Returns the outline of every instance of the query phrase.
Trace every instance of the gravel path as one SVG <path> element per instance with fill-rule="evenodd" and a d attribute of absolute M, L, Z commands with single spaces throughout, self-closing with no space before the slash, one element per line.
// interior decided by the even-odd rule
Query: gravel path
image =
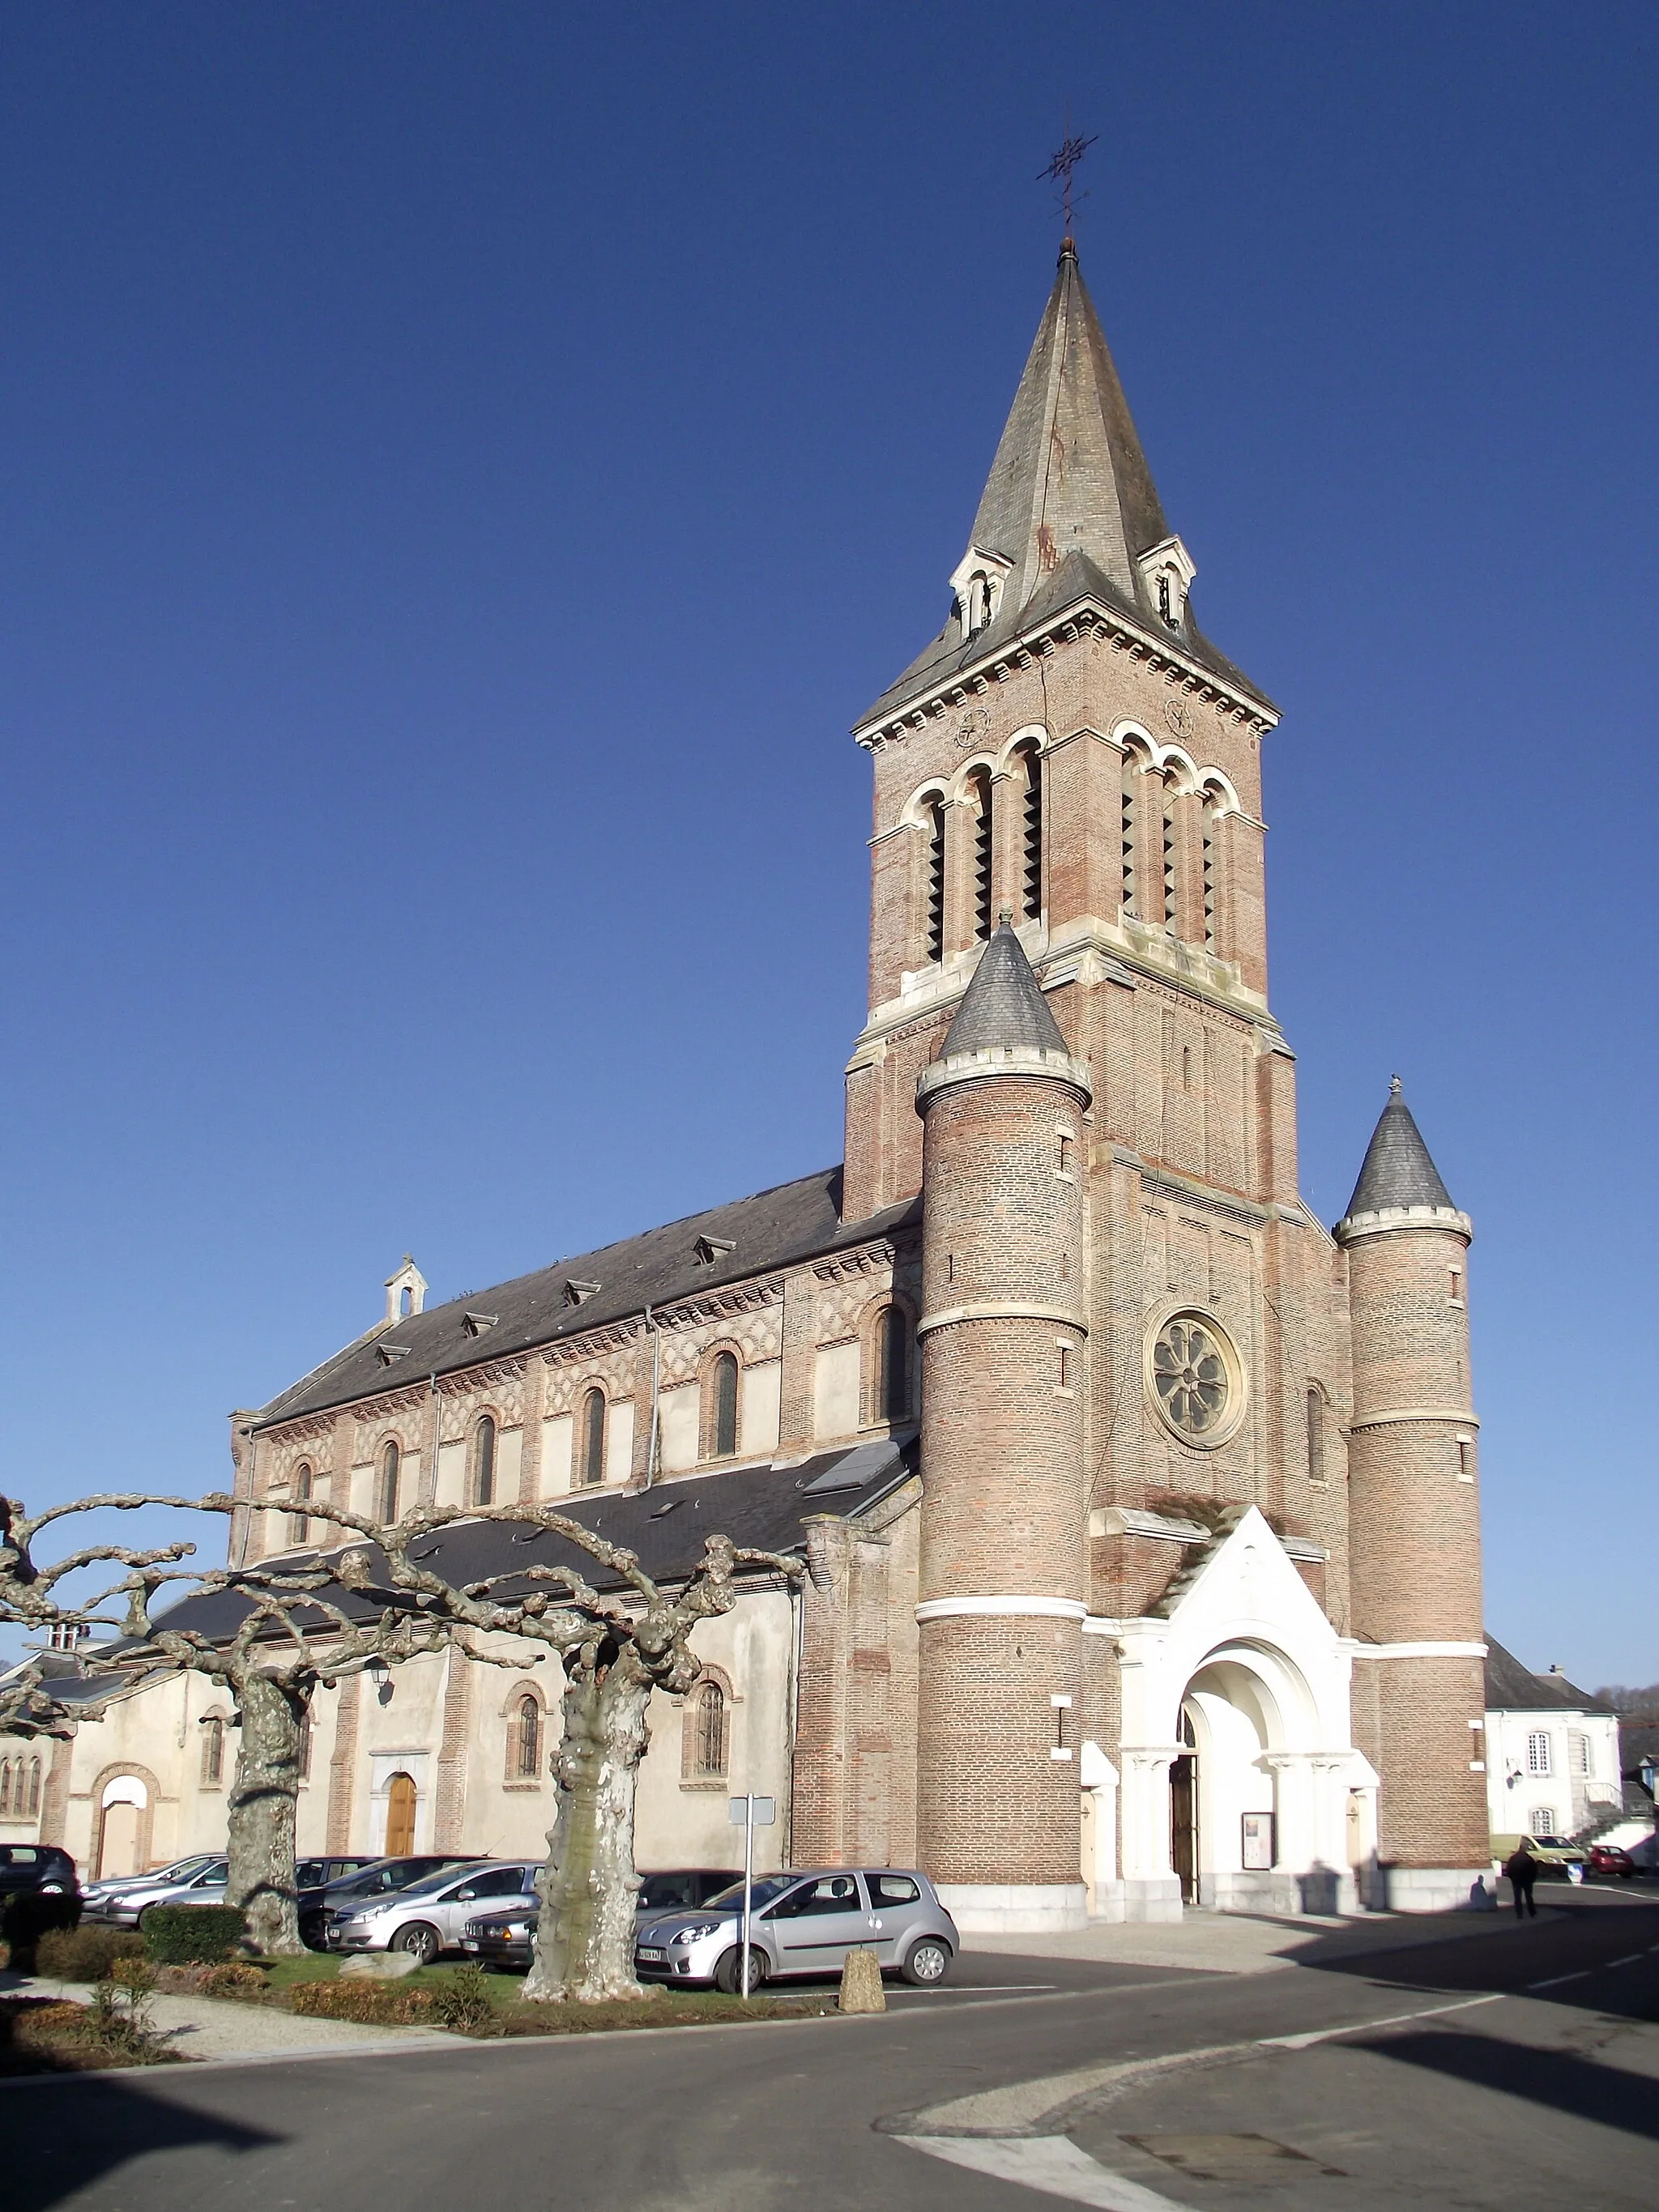
<path fill-rule="evenodd" d="M 469 2039 L 426 2027 L 365 2025 L 309 2017 L 258 2004 L 195 1996 L 156 1994 L 151 2001 L 156 2028 L 173 2033 L 173 2047 L 183 2057 L 203 2060 L 289 2054 L 464 2044 Z M 35 1978 L 21 1979 L 12 1985 L 15 1994 L 60 1997 L 84 2004 L 91 2001 L 91 1985 Z"/>

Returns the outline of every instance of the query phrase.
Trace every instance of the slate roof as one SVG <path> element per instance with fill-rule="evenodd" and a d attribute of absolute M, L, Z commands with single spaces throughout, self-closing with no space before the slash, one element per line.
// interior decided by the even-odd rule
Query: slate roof
<path fill-rule="evenodd" d="M 939 1057 L 1006 1046 L 1029 1047 L 1069 1054 L 1070 1049 L 1012 927 L 1005 921 L 988 939 L 940 1049 Z"/>
<path fill-rule="evenodd" d="M 258 1411 L 257 1428 L 373 1395 L 435 1374 L 456 1372 L 641 1314 L 646 1305 L 663 1306 L 886 1235 L 921 1218 L 921 1200 L 914 1198 L 858 1223 L 841 1221 L 842 1169 L 837 1166 L 566 1260 L 544 1269 L 378 1328 L 336 1355 Z"/>
<path fill-rule="evenodd" d="M 797 1465 L 772 1462 L 659 1482 L 647 1490 L 549 1501 L 568 1517 L 635 1553 L 646 1574 L 670 1587 L 690 1575 L 708 1535 L 723 1533 L 739 1547 L 789 1555 L 805 1551 L 804 1518 L 815 1514 L 852 1519 L 869 1511 L 909 1479 L 919 1464 L 919 1443 L 914 1437 L 901 1445 L 887 1439 L 817 1454 Z M 574 1566 L 601 1592 L 624 1588 L 618 1577 L 574 1547 L 527 1523 L 469 1519 L 451 1524 L 421 1543 L 414 1556 L 457 1588 L 526 1565 Z M 191 1629 L 215 1642 L 230 1638 L 248 1609 L 247 1601 L 233 1590 L 187 1597 L 155 1619 L 157 1628 Z M 331 1586 L 329 1598 L 351 1618 L 372 1618 L 380 1609 L 367 1599 Z M 301 1566 L 331 1556 L 327 1552 L 294 1552 L 260 1564 Z M 515 1585 L 507 1583 L 501 1595 L 511 1597 Z"/>
<path fill-rule="evenodd" d="M 1392 1079 L 1390 1097 L 1373 1132 L 1345 1218 L 1394 1208 L 1426 1207 L 1451 1209 L 1455 1206 L 1402 1095 L 1398 1076 Z"/>
<path fill-rule="evenodd" d="M 992 624 L 964 643 L 957 616 L 862 718 L 867 721 L 1087 596 L 1164 634 L 1168 630 L 1151 601 L 1136 558 L 1171 535 L 1109 348 L 1069 240 L 1062 249 L 1055 280 L 987 479 L 972 530 L 970 544 L 1012 562 Z M 1188 611 L 1170 636 L 1194 659 L 1266 706 L 1264 696 L 1201 635 Z"/>
<path fill-rule="evenodd" d="M 1534 1674 L 1488 1632 L 1485 1674 L 1485 1703 L 1491 1711 L 1563 1711 L 1609 1713 L 1613 1710 L 1607 1703 L 1578 1688 L 1562 1674 Z"/>

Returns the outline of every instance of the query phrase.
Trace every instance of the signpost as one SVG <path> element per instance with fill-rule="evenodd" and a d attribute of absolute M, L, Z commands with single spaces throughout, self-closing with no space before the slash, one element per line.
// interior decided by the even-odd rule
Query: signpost
<path fill-rule="evenodd" d="M 757 1827 L 770 1827 L 775 1821 L 775 1800 L 770 1797 L 750 1794 L 728 1800 L 729 1824 L 742 1826 L 744 1830 L 744 1902 L 742 1921 L 742 1952 L 741 1994 L 746 2002 L 750 1993 L 751 1910 L 753 1876 L 754 1832 Z"/>

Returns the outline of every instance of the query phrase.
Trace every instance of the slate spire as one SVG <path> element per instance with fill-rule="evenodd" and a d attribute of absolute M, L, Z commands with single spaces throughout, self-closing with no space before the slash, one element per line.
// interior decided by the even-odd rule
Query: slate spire
<path fill-rule="evenodd" d="M 1372 1134 L 1345 1218 L 1398 1208 L 1425 1207 L 1453 1211 L 1453 1203 L 1403 1096 L 1400 1077 L 1391 1077 L 1389 1098 Z"/>
<path fill-rule="evenodd" d="M 987 945 L 940 1049 L 941 1060 L 957 1054 L 1009 1047 L 1021 1047 L 1068 1054 L 1070 1051 L 1018 937 L 1006 915 Z"/>
<path fill-rule="evenodd" d="M 1136 559 L 1170 534 L 1109 349 L 1069 238 L 1061 249 L 1055 280 L 991 467 L 970 535 L 973 546 L 1012 562 L 1002 603 L 1018 612 L 1071 553 L 1085 555 L 1132 604 L 1146 597 Z"/>

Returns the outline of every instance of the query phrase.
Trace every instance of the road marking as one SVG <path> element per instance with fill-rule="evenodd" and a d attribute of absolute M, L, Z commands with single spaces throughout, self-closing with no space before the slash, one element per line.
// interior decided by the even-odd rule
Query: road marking
<path fill-rule="evenodd" d="M 1608 1962 L 1610 1968 L 1621 1966 L 1638 1962 L 1643 1954 L 1638 1953 Z"/>
<path fill-rule="evenodd" d="M 895 1996 L 933 1997 L 939 1996 L 998 1996 L 1019 1993 L 1053 1993 L 1058 1990 L 1060 1984 L 988 1984 L 928 1989 L 909 1987 L 888 1992 L 890 2000 Z M 1085 1990 L 1078 1994 L 1098 1994 L 1093 1990 Z"/>
<path fill-rule="evenodd" d="M 1591 1970 L 1581 1970 L 1571 1973 L 1536 1982 L 1527 1986 L 1529 1990 L 1543 1990 L 1568 1984 L 1589 1978 Z"/>
<path fill-rule="evenodd" d="M 896 2139 L 912 2148 L 1033 2190 L 1101 2209 L 1099 2212 L 1185 2212 L 1176 2201 L 1105 2168 L 1066 2136 L 1012 2138 L 899 2136 Z"/>
<path fill-rule="evenodd" d="M 1502 2000 L 1505 1993 L 1491 1993 L 1423 2010 L 1304 2033 L 1259 2039 L 1258 2047 L 1303 2050 L 1329 2039 L 1431 2017 L 1435 2017 Z"/>

